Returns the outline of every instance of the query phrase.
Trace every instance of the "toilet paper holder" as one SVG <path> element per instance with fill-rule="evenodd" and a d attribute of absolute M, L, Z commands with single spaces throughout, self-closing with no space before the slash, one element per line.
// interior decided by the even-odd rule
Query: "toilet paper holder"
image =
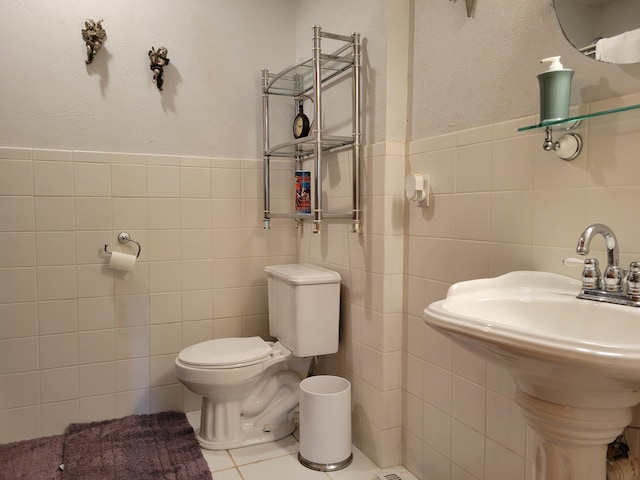
<path fill-rule="evenodd" d="M 141 246 L 139 242 L 131 238 L 128 232 L 123 232 L 118 233 L 118 240 L 121 244 L 125 244 L 129 242 L 135 243 L 138 247 L 138 251 L 135 258 L 139 258 L 141 251 Z M 111 256 L 112 252 L 108 250 L 109 246 L 109 243 L 104 243 L 104 251 Z"/>

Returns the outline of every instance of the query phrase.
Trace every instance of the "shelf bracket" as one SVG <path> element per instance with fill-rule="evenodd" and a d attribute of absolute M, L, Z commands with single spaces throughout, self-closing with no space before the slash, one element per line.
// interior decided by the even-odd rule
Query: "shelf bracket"
<path fill-rule="evenodd" d="M 545 139 L 543 145 L 543 149 L 546 151 L 554 151 L 558 157 L 565 161 L 569 161 L 573 160 L 579 156 L 583 147 L 583 142 L 581 136 L 577 133 L 566 133 L 560 137 L 560 139 L 554 142 L 553 139 L 552 127 L 548 125 L 545 129 Z"/>

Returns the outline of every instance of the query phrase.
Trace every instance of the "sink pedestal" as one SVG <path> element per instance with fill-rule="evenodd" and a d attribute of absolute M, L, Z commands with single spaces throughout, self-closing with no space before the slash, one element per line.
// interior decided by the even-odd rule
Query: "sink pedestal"
<path fill-rule="evenodd" d="M 536 447 L 535 480 L 606 480 L 606 459 L 607 445 L 615 439 L 632 420 L 632 407 L 606 408 L 589 408 L 566 406 L 545 401 L 520 391 L 516 394 L 516 402 L 521 408 L 526 419 L 538 434 L 538 443 Z"/>

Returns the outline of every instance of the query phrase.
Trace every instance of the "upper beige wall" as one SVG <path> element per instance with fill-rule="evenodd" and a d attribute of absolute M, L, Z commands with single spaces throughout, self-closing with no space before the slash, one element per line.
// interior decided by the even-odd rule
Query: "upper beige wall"
<path fill-rule="evenodd" d="M 18 2 L 4 2 L 0 23 L 0 44 L 4 50 L 0 72 L 0 145 L 19 147 L 251 158 L 261 155 L 262 108 L 260 70 L 275 64 L 279 69 L 295 60 L 295 48 L 291 40 L 294 21 L 293 0 L 135 0 L 67 0 L 60 2 L 26 0 Z M 85 66 L 86 53 L 81 33 L 86 18 L 103 19 L 108 38 L 92 65 Z M 153 84 L 147 53 L 152 46 L 168 48 L 171 64 L 165 68 L 165 89 L 161 94 Z"/>
<path fill-rule="evenodd" d="M 572 104 L 585 103 L 635 92 L 640 89 L 640 64 L 624 66 L 610 65 L 597 62 L 580 54 L 566 41 L 555 17 L 551 0 L 478 0 L 472 17 L 467 19 L 465 6 L 463 1 L 415 0 L 412 80 L 409 97 L 409 141 L 538 113 L 538 86 L 536 75 L 544 70 L 538 61 L 551 55 L 561 55 L 564 66 L 576 70 L 573 85 Z"/>
<path fill-rule="evenodd" d="M 400 134 L 389 128 L 388 118 L 397 106 L 388 101 L 388 64 L 396 47 L 393 40 L 388 38 L 393 29 L 393 25 L 398 22 L 394 15 L 398 10 L 408 25 L 410 0 L 324 0 L 320 2 L 316 0 L 296 0 L 296 58 L 302 58 L 311 55 L 313 25 L 320 25 L 324 31 L 346 35 L 356 32 L 361 33 L 362 49 L 362 78 L 363 144 L 373 144 L 386 140 L 405 141 L 404 127 Z M 331 99 L 331 91 L 327 90 L 328 103 L 324 104 L 323 109 L 326 113 L 326 125 L 343 124 L 350 129 L 351 113 L 349 99 Z M 400 72 L 403 79 L 401 103 L 402 111 L 400 122 L 404 125 L 406 118 L 406 87 L 407 69 L 406 61 Z M 408 39 L 404 37 L 401 41 L 406 57 Z M 323 41 L 327 48 L 331 49 L 331 42 Z"/>

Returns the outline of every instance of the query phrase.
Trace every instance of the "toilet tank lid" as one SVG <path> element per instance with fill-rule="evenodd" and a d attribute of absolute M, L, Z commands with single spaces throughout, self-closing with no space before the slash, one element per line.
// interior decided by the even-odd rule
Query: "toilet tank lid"
<path fill-rule="evenodd" d="M 315 265 L 307 264 L 283 264 L 281 265 L 266 266 L 264 270 L 268 276 L 272 276 L 288 282 L 288 283 L 300 285 L 313 284 L 321 284 L 338 283 L 342 280 L 339 273 Z"/>

